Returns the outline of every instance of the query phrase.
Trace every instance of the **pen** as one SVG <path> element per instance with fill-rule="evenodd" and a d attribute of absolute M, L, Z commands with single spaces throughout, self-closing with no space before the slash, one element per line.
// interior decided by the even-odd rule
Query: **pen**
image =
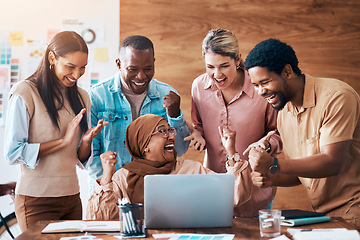
<path fill-rule="evenodd" d="M 129 231 L 130 233 L 134 233 L 134 228 L 133 228 L 131 220 L 128 213 L 125 213 L 126 221 L 129 227 Z"/>
<path fill-rule="evenodd" d="M 126 216 L 126 214 L 125 213 L 121 214 L 123 215 L 123 219 L 124 231 L 126 233 L 130 233 L 130 230 Z"/>
<path fill-rule="evenodd" d="M 313 232 L 311 231 L 318 232 L 330 232 L 333 230 L 325 229 L 301 229 L 300 232 Z"/>
<path fill-rule="evenodd" d="M 122 213 L 122 224 L 124 228 L 124 233 L 131 235 L 141 234 L 142 232 L 140 229 L 135 217 L 133 213 L 130 205 L 128 200 L 125 198 L 124 197 L 121 201 L 119 198 L 119 203 Z"/>

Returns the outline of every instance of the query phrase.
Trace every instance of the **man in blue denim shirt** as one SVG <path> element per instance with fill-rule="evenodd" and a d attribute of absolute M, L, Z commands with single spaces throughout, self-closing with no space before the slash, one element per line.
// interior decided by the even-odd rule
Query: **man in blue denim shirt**
<path fill-rule="evenodd" d="M 155 72 L 154 67 L 154 49 L 152 41 L 144 36 L 134 35 L 126 38 L 121 42 L 119 58 L 115 61 L 120 71 L 112 77 L 92 87 L 89 92 L 92 103 L 91 110 L 91 126 L 96 125 L 99 119 L 103 119 L 109 123 L 96 138 L 93 139 L 93 161 L 89 169 L 90 180 L 93 186 L 93 181 L 101 177 L 103 172 L 100 155 L 107 151 L 114 151 L 117 159 L 116 170 L 131 161 L 131 156 L 128 152 L 125 145 L 125 135 L 127 127 L 133 120 L 142 115 L 150 113 L 159 115 L 165 117 L 169 123 L 171 127 L 175 127 L 177 132 L 175 148 L 179 156 L 183 155 L 187 150 L 189 145 L 189 141 L 184 141 L 185 137 L 189 136 L 191 130 L 186 126 L 186 122 L 180 107 L 180 97 L 174 88 L 167 84 L 160 82 L 153 78 Z"/>

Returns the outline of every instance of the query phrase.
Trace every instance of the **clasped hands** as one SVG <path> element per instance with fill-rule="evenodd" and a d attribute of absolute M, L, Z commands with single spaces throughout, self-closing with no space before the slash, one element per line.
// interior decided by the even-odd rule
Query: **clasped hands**
<path fill-rule="evenodd" d="M 277 131 L 270 131 L 265 137 L 254 143 L 249 146 L 243 153 L 243 155 L 249 154 L 249 162 L 252 169 L 252 173 L 251 173 L 253 184 L 259 188 L 263 188 L 268 187 L 272 185 L 271 179 L 271 175 L 268 168 L 272 165 L 274 160 L 272 156 L 265 150 L 268 146 L 270 138 Z"/>
<path fill-rule="evenodd" d="M 269 156 L 271 155 L 264 150 L 268 148 L 271 136 L 277 132 L 275 131 L 270 131 L 268 134 L 258 141 L 249 145 L 243 153 L 243 155 L 249 154 L 249 161 L 252 171 L 252 180 L 254 185 L 258 187 L 267 187 L 271 186 L 271 181 L 270 177 L 269 168 L 273 163 L 273 157 Z M 229 149 L 228 155 L 232 157 L 235 152 L 235 140 L 236 132 L 230 130 L 225 128 L 219 127 L 219 133 L 221 137 L 224 147 Z M 193 128 L 192 134 L 184 139 L 186 141 L 191 141 L 189 145 L 190 147 L 194 147 L 195 150 L 202 151 L 205 149 L 206 145 L 205 139 L 202 137 L 201 133 L 194 129 Z"/>

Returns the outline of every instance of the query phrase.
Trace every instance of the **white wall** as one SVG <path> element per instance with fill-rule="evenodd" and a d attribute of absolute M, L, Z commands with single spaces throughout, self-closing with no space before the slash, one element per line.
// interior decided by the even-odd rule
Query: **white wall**
<path fill-rule="evenodd" d="M 118 54 L 119 42 L 120 0 L 34 0 L 30 1 L 22 0 L 1 0 L 0 4 L 2 11 L 0 15 L 0 30 L 7 30 L 17 32 L 23 32 L 23 38 L 25 42 L 28 39 L 46 39 L 48 29 L 62 29 L 62 24 L 64 19 L 104 19 L 104 45 L 98 47 L 104 47 L 108 48 L 108 62 L 94 62 L 87 68 L 99 73 L 99 80 L 112 76 L 117 70 L 115 64 L 115 60 Z M 3 155 L 4 135 L 4 126 L 0 126 L 0 183 L 4 183 L 17 180 L 17 166 L 11 166 L 5 162 Z M 89 194 L 88 191 L 87 172 L 83 171 L 78 171 L 79 175 L 82 201 L 85 207 Z M 25 69 L 25 46 L 17 46 L 13 48 L 13 56 L 20 59 L 20 80 L 27 77 L 21 69 Z M 11 211 L 14 206 L 6 207 L 11 198 L 7 197 L 0 197 L 0 211 L 5 214 Z M 93 54 L 90 52 L 89 57 Z"/>

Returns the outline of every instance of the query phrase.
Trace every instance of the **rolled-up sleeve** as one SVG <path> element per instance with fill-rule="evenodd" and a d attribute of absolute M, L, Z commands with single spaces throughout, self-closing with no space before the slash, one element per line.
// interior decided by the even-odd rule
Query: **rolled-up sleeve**
<path fill-rule="evenodd" d="M 240 205 L 250 199 L 252 191 L 252 186 L 253 184 L 251 178 L 251 174 L 250 170 L 248 166 L 249 165 L 248 161 L 244 160 L 240 160 L 242 161 L 236 162 L 234 166 L 229 166 L 228 162 L 226 165 L 227 173 L 230 174 L 234 174 L 235 176 L 234 197 L 234 206 Z"/>
<path fill-rule="evenodd" d="M 119 211 L 117 203 L 119 199 L 126 198 L 130 200 L 126 190 L 127 188 L 127 178 L 128 170 L 122 168 L 117 171 L 114 174 L 111 182 L 104 186 L 100 185 L 100 179 L 96 180 L 94 190 L 88 201 L 86 213 L 86 218 L 90 220 L 114 220 L 119 219 Z"/>
<path fill-rule="evenodd" d="M 113 182 L 108 183 L 107 185 L 101 186 L 98 179 L 95 184 L 94 190 L 88 201 L 86 213 L 86 219 L 91 220 L 111 220 L 118 219 L 118 211 L 117 202 L 119 198 L 118 194 L 114 192 L 113 187 Z"/>
<path fill-rule="evenodd" d="M 5 127 L 4 155 L 8 163 L 12 165 L 17 164 L 25 164 L 29 168 L 34 169 L 37 165 L 39 160 L 38 155 L 40 147 L 40 143 L 28 143 L 29 117 L 28 111 L 25 103 L 21 97 L 17 95 L 12 95 L 10 99 L 9 99 Z"/>
<path fill-rule="evenodd" d="M 184 141 L 184 138 L 190 135 L 190 130 L 186 124 L 186 122 L 182 111 L 180 109 L 180 114 L 177 118 L 172 118 L 168 116 L 168 121 L 170 126 L 176 128 L 177 136 L 176 134 L 175 147 L 178 156 L 181 156 L 187 152 L 189 145 L 190 141 Z"/>

